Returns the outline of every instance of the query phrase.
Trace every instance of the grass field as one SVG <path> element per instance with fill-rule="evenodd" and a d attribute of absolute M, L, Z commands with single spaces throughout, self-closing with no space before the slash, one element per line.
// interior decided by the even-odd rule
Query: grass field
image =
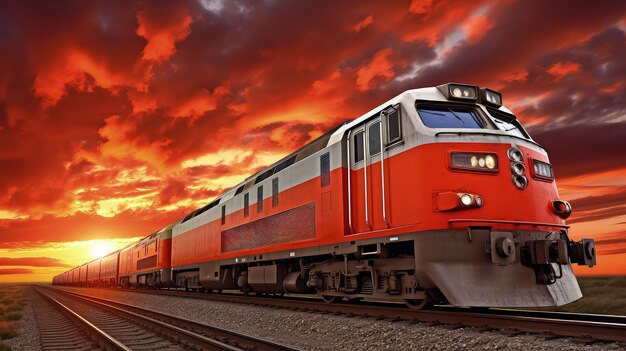
<path fill-rule="evenodd" d="M 24 300 L 24 287 L 15 285 L 1 284 L 0 287 L 0 340 L 5 340 L 17 336 L 17 322 L 22 316 L 21 312 L 26 302 Z M 0 351 L 9 350 L 9 348 L 1 341 L 0 342 Z"/>
<path fill-rule="evenodd" d="M 579 277 L 578 281 L 583 294 L 583 298 L 575 302 L 555 308 L 542 309 L 547 310 L 568 312 L 581 313 L 604 314 L 622 315 L 626 316 L 626 276 L 617 276 L 615 277 Z"/>

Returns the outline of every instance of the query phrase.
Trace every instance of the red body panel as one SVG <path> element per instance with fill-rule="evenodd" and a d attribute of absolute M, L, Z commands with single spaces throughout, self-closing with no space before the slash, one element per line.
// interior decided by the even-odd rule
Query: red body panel
<path fill-rule="evenodd" d="M 100 280 L 101 283 L 107 283 L 111 281 L 111 280 L 116 281 L 118 273 L 119 250 L 118 252 L 106 256 L 101 259 Z"/>
<path fill-rule="evenodd" d="M 78 279 L 78 283 L 81 284 L 86 284 L 87 282 L 87 271 L 88 267 L 86 263 L 78 268 L 78 275 L 79 275 Z"/>
<path fill-rule="evenodd" d="M 90 284 L 94 285 L 98 283 L 99 282 L 100 274 L 101 259 L 97 259 L 97 260 L 91 262 L 87 264 L 87 282 Z"/>
<path fill-rule="evenodd" d="M 146 245 L 139 243 L 120 252 L 119 257 L 119 276 L 127 276 L 133 274 L 140 274 L 144 272 L 150 272 L 161 269 L 171 267 L 171 238 L 162 239 L 160 235 L 153 241 Z"/>
<path fill-rule="evenodd" d="M 558 199 L 558 193 L 554 182 L 537 181 L 530 177 L 531 158 L 547 161 L 546 157 L 535 151 L 521 147 L 524 154 L 529 186 L 524 191 L 513 187 L 507 154 L 510 144 L 488 143 L 434 143 L 415 147 L 385 159 L 385 193 L 388 228 L 382 217 L 382 195 L 380 161 L 368 166 L 368 206 L 371 229 L 365 224 L 364 187 L 364 169 L 351 170 L 352 221 L 354 230 L 348 229 L 347 170 L 344 166 L 331 172 L 331 186 L 321 187 L 320 177 L 317 177 L 279 193 L 279 206 L 274 208 L 271 198 L 265 199 L 263 213 L 257 214 L 254 205 L 250 209 L 250 217 L 244 217 L 243 209 L 227 216 L 225 226 L 219 219 L 174 237 L 172 245 L 172 266 L 177 266 L 283 250 L 309 247 L 353 240 L 427 230 L 458 228 L 482 224 L 477 222 L 455 224 L 448 221 L 462 219 L 552 223 L 555 227 L 507 223 L 486 223 L 496 229 L 529 229 L 554 230 L 565 223 L 550 210 L 550 201 Z M 315 202 L 317 235 L 316 239 L 284 243 L 224 254 L 220 253 L 222 231 L 311 202 Z M 450 155 L 452 151 L 490 152 L 498 154 L 499 170 L 494 173 L 459 171 L 450 169 Z M 450 191 L 481 195 L 486 200 L 483 207 L 446 212 L 436 212 L 433 208 L 433 193 Z"/>

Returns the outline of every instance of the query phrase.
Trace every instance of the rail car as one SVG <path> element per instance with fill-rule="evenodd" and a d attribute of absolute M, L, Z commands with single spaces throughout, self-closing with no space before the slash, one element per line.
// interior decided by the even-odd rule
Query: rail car
<path fill-rule="evenodd" d="M 119 265 L 118 282 L 120 286 L 127 287 L 149 286 L 154 287 L 172 287 L 171 272 L 171 236 L 173 224 L 144 238 L 135 244 L 123 249 L 119 253 Z"/>
<path fill-rule="evenodd" d="M 563 305 L 583 296 L 570 265 L 596 265 L 594 240 L 570 241 L 565 220 L 572 212 L 571 205 L 559 197 L 547 151 L 533 140 L 511 111 L 502 106 L 502 95 L 495 91 L 471 85 L 449 83 L 440 86 L 406 91 L 356 119 L 339 126 L 229 190 L 206 205 L 159 232 L 163 237 L 161 249 L 149 245 L 160 241 L 151 236 L 119 252 L 118 286 L 161 286 L 200 290 L 235 289 L 254 294 L 315 294 L 330 303 L 343 298 L 355 299 L 370 298 L 405 301 L 409 307 L 420 308 L 433 303 L 445 303 L 457 306 L 489 307 L 494 306 L 521 307 Z"/>

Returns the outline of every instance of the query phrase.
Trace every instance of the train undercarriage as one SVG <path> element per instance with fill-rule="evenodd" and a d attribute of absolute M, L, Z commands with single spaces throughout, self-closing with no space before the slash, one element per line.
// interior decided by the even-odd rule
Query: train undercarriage
<path fill-rule="evenodd" d="M 226 261 L 204 263 L 173 270 L 173 280 L 177 287 L 189 290 L 210 291 L 239 290 L 247 294 L 314 294 L 330 303 L 346 298 L 351 300 L 368 299 L 403 301 L 411 308 L 419 309 L 432 304 L 451 304 L 457 306 L 489 307 L 559 306 L 582 297 L 569 263 L 595 264 L 595 253 L 588 242 L 573 243 L 563 232 L 519 231 L 502 232 L 481 227 L 456 230 L 433 231 L 342 243 L 330 246 L 241 257 Z"/>

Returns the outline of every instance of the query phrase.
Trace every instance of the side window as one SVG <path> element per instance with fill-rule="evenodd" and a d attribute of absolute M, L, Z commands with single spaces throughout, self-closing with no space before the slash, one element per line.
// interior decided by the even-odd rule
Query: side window
<path fill-rule="evenodd" d="M 364 144 L 364 132 L 362 131 L 358 131 L 354 136 L 353 142 L 354 154 L 354 162 L 357 163 L 363 160 L 364 158 L 364 152 L 363 148 Z"/>
<path fill-rule="evenodd" d="M 263 211 L 263 198 L 264 194 L 263 193 L 263 186 L 260 186 L 257 190 L 257 212 L 260 213 Z"/>
<path fill-rule="evenodd" d="M 372 156 L 379 154 L 381 149 L 380 128 L 380 123 L 379 122 L 369 125 L 368 130 L 368 139 L 369 155 Z"/>
<path fill-rule="evenodd" d="M 397 109 L 387 114 L 387 125 L 388 141 L 388 145 L 402 139 L 400 113 Z"/>
<path fill-rule="evenodd" d="M 249 215 L 249 193 L 245 193 L 247 194 L 244 194 L 244 217 L 248 217 Z"/>
<path fill-rule="evenodd" d="M 272 181 L 272 205 L 273 207 L 277 207 L 279 203 L 278 195 L 279 191 L 278 187 L 279 183 L 278 182 L 278 178 L 274 178 Z"/>

